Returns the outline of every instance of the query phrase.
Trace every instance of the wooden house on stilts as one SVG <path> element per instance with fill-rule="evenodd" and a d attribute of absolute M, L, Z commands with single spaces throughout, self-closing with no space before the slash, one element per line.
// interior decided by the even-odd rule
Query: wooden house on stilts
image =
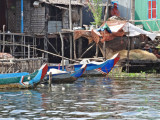
<path fill-rule="evenodd" d="M 21 57 L 25 58 L 29 54 L 28 51 L 29 51 L 26 45 L 31 45 L 29 46 L 38 48 L 60 55 L 62 55 L 61 46 L 61 42 L 59 32 L 61 32 L 64 40 L 64 46 L 65 56 L 68 57 L 72 58 L 72 44 L 72 28 L 75 27 L 82 26 L 82 9 L 83 5 L 81 0 L 67 0 L 6 0 L 1 0 L 0 3 L 0 19 L 0 33 L 0 51 L 2 52 L 6 52 L 10 53 L 14 56 L 17 57 Z M 30 56 L 33 57 L 41 55 L 42 53 L 36 50 L 32 49 L 30 52 Z M 48 60 L 52 62 L 54 61 L 51 61 L 56 59 L 52 56 L 45 53 L 45 57 L 50 59 Z M 71 6 L 71 10 L 71 14 L 69 14 L 69 6 Z M 61 57 L 59 60 L 56 56 L 57 61 L 61 60 Z M 22 46 L 17 46 L 17 43 L 21 45 Z M 68 17 L 71 16 L 71 19 Z"/>

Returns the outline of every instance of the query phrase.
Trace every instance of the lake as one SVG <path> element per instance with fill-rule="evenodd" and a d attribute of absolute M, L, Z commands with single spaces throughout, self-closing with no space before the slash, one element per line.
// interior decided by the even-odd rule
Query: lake
<path fill-rule="evenodd" d="M 51 88 L 46 84 L 39 85 L 37 89 L 31 90 L 0 90 L 0 120 L 31 120 L 29 119 L 38 120 L 108 120 L 144 120 L 160 120 L 160 81 L 157 79 L 142 80 L 138 79 L 114 79 L 102 77 L 88 77 L 84 78 L 80 78 L 75 82 L 71 84 L 52 84 Z"/>

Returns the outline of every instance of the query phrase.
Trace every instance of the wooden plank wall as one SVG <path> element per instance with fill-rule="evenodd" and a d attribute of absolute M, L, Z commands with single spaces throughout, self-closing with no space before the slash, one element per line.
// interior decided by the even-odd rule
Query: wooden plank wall
<path fill-rule="evenodd" d="M 40 33 L 44 33 L 45 21 L 45 7 L 41 7 L 35 8 L 31 4 L 30 0 L 24 0 L 24 33 L 32 33 L 30 34 L 34 33 L 38 34 Z M 21 29 L 20 31 L 21 27 L 21 0 L 17 0 L 16 3 L 16 32 L 19 33 L 20 33 Z"/>
<path fill-rule="evenodd" d="M 0 0 L 0 31 L 3 31 L 3 25 L 7 24 L 6 23 L 6 17 L 5 16 L 6 12 L 5 8 L 6 10 L 6 1 L 4 0 Z"/>
<path fill-rule="evenodd" d="M 31 31 L 34 33 L 40 34 L 41 33 L 45 33 L 45 7 L 41 7 L 37 8 L 31 8 Z"/>

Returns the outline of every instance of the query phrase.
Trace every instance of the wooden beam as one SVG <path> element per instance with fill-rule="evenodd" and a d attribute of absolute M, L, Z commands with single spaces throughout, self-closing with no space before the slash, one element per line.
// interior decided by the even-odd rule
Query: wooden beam
<path fill-rule="evenodd" d="M 89 47 L 80 57 L 81 59 L 84 55 L 85 54 L 97 43 L 95 43 Z"/>

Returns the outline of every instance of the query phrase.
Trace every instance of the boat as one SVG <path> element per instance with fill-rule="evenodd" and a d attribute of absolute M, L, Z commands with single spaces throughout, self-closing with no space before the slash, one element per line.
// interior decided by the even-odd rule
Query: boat
<path fill-rule="evenodd" d="M 81 68 L 83 64 L 87 64 L 87 67 L 84 73 L 83 72 L 83 76 L 88 76 L 89 74 L 89 76 L 93 75 L 97 76 L 95 75 L 106 75 L 113 69 L 115 65 L 119 60 L 120 58 L 119 53 L 115 54 L 112 58 L 105 60 L 107 61 L 101 62 L 91 61 L 88 59 L 83 60 L 79 63 L 81 64 L 77 64 L 69 65 L 70 66 L 72 66 L 72 70 L 76 70 L 75 71 Z M 62 66 L 56 66 L 52 65 L 54 66 L 49 66 L 48 69 L 54 69 L 52 68 L 62 70 Z M 64 71 L 67 71 L 68 67 L 69 66 L 68 65 L 64 66 Z"/>
<path fill-rule="evenodd" d="M 85 70 L 86 70 L 87 66 L 85 63 L 79 70 L 73 71 L 65 71 L 53 68 L 48 70 L 47 75 L 46 74 L 45 80 L 48 80 L 49 78 L 49 74 L 51 74 L 51 78 L 49 79 L 52 79 L 52 83 L 70 83 L 75 81 L 80 77 L 81 77 Z"/>
<path fill-rule="evenodd" d="M 19 88 L 21 89 L 26 88 L 30 89 L 31 88 L 35 88 L 41 81 L 45 76 L 47 72 L 48 68 L 48 66 L 49 65 L 45 64 L 43 65 L 42 65 L 40 69 L 36 70 L 35 72 L 30 74 L 31 73 L 26 72 L 16 73 L 12 73 L 0 74 L 0 89 L 8 89 Z"/>

